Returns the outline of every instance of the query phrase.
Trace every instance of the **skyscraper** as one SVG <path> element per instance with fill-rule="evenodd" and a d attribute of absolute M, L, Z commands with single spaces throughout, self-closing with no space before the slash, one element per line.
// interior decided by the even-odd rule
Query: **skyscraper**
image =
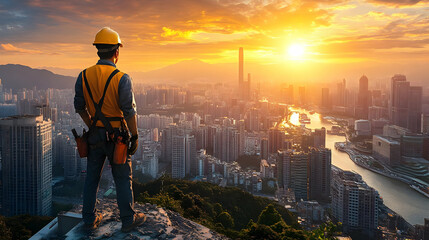
<path fill-rule="evenodd" d="M 301 199 L 306 200 L 308 199 L 308 173 L 307 169 L 308 161 L 308 154 L 301 152 L 294 152 L 290 150 L 280 152 L 280 161 L 282 171 L 281 174 L 281 182 L 283 185 L 284 189 L 291 189 L 295 193 L 295 197 L 297 201 Z"/>
<path fill-rule="evenodd" d="M 310 151 L 304 152 L 296 152 L 289 150 L 280 151 L 277 165 L 280 169 L 278 179 L 280 187 L 293 190 L 297 202 L 301 199 L 306 200 L 316 200 L 322 202 L 329 202 L 330 198 L 330 182 L 331 160 L 331 150 L 324 148 L 311 148 Z"/>
<path fill-rule="evenodd" d="M 162 135 L 161 146 L 162 146 L 161 150 L 162 160 L 169 163 L 172 161 L 173 141 L 173 137 L 178 134 L 178 128 L 176 125 L 172 124 L 167 127 L 167 128 L 163 130 Z"/>
<path fill-rule="evenodd" d="M 261 138 L 261 158 L 264 159 L 268 159 L 268 140 L 267 138 L 263 138 L 262 140 Z"/>
<path fill-rule="evenodd" d="M 361 176 L 349 171 L 343 171 L 335 167 L 332 172 L 333 175 L 332 180 L 333 181 L 331 190 L 332 198 L 332 211 L 334 218 L 338 221 L 342 222 L 344 231 L 348 232 L 351 230 L 360 230 L 370 235 L 370 236 L 374 234 L 374 230 L 378 228 L 378 209 L 379 195 L 377 191 L 367 185 L 362 180 Z"/>
<path fill-rule="evenodd" d="M 239 89 L 241 89 L 243 85 L 244 79 L 244 56 L 243 47 L 240 47 L 239 50 Z"/>
<path fill-rule="evenodd" d="M 42 116 L 16 116 L 0 119 L 0 147 L 2 162 L 2 215 L 10 216 L 22 214 L 39 215 L 50 215 L 52 202 L 52 126 L 51 121 L 44 121 Z"/>
<path fill-rule="evenodd" d="M 326 148 L 313 148 L 310 150 L 309 177 L 309 198 L 312 200 L 316 200 L 320 202 L 330 202 L 331 166 L 331 150 Z"/>
<path fill-rule="evenodd" d="M 346 81 L 344 78 L 342 82 L 337 83 L 337 96 L 335 105 L 340 106 L 346 106 Z"/>
<path fill-rule="evenodd" d="M 422 97 L 423 93 L 422 87 L 410 86 L 410 82 L 406 81 L 406 77 L 403 75 L 396 75 L 392 77 L 390 111 L 391 122 L 395 125 L 407 128 L 413 132 L 420 132 L 421 128 L 422 101 Z"/>
<path fill-rule="evenodd" d="M 250 92 L 251 86 L 251 75 L 252 74 L 248 73 L 248 79 L 245 83 L 244 80 L 244 51 L 242 47 L 240 47 L 239 50 L 239 61 L 238 86 L 239 97 L 242 99 L 249 100 L 251 96 L 251 90 Z"/>
<path fill-rule="evenodd" d="M 406 81 L 396 81 L 393 77 L 392 79 L 392 87 L 393 85 L 392 92 L 392 112 L 391 114 L 392 118 L 391 120 L 394 125 L 400 126 L 406 128 L 407 128 L 408 122 L 408 114 L 409 100 L 409 96 L 410 82 Z"/>
<path fill-rule="evenodd" d="M 285 139 L 285 133 L 281 130 L 276 128 L 272 128 L 269 130 L 268 147 L 268 153 L 277 153 L 278 150 L 282 149 L 283 143 Z"/>
<path fill-rule="evenodd" d="M 186 135 L 177 135 L 173 137 L 172 156 L 172 178 L 183 178 L 187 175 L 195 175 L 197 171 L 196 148 L 196 142 L 194 136 Z"/>
<path fill-rule="evenodd" d="M 409 93 L 409 98 L 408 119 L 408 124 L 407 128 L 413 132 L 415 133 L 420 132 L 421 128 L 422 103 L 423 89 L 422 87 L 412 86 L 410 86 Z"/>
<path fill-rule="evenodd" d="M 322 88 L 322 99 L 321 104 L 322 108 L 326 109 L 330 109 L 330 103 L 329 88 Z"/>
<path fill-rule="evenodd" d="M 364 75 L 360 78 L 359 83 L 359 88 L 357 105 L 355 113 L 355 116 L 360 119 L 368 119 L 369 99 L 368 80 L 368 78 Z"/>

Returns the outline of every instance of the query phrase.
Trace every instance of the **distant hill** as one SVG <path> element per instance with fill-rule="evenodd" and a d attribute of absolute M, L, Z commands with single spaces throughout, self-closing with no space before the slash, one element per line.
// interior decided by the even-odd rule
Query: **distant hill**
<path fill-rule="evenodd" d="M 186 84 L 194 82 L 206 83 L 223 82 L 228 82 L 236 79 L 238 75 L 235 70 L 235 65 L 227 64 L 210 64 L 197 59 L 186 60 L 158 69 L 146 72 L 131 72 L 130 74 L 133 79 L 138 82 L 149 83 L 163 83 Z"/>
<path fill-rule="evenodd" d="M 35 86 L 37 86 L 37 89 L 44 89 L 51 88 L 62 89 L 73 88 L 75 83 L 76 79 L 75 77 L 65 76 L 53 73 L 47 70 L 38 69 L 34 69 L 27 66 L 15 64 L 8 64 L 6 65 L 0 65 L 0 76 L 3 86 L 7 88 L 17 89 L 24 88 L 31 89 Z"/>

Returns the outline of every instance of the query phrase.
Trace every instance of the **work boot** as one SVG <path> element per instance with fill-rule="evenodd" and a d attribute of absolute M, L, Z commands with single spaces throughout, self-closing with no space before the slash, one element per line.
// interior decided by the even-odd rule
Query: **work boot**
<path fill-rule="evenodd" d="M 144 223 L 146 220 L 146 215 L 143 213 L 136 213 L 134 216 L 134 218 L 133 223 L 132 223 L 128 225 L 122 225 L 121 231 L 126 233 L 131 231 L 132 230 L 137 227 Z"/>
<path fill-rule="evenodd" d="M 103 218 L 102 214 L 97 212 L 96 211 L 95 216 L 96 214 L 94 222 L 92 223 L 87 224 L 86 222 L 84 225 L 85 229 L 90 230 L 95 230 L 101 222 Z"/>

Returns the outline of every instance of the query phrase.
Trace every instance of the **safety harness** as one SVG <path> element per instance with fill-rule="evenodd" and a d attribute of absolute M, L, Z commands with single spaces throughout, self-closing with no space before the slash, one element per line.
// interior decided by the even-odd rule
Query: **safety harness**
<path fill-rule="evenodd" d="M 93 120 L 92 124 L 89 131 L 91 131 L 91 129 L 95 129 L 96 124 L 99 119 L 102 122 L 108 133 L 110 140 L 113 140 L 114 136 L 114 130 L 110 122 L 111 121 L 121 121 L 122 123 L 123 118 L 121 117 L 105 117 L 101 110 L 102 108 L 107 89 L 111 81 L 111 80 L 119 71 L 120 70 L 116 69 L 111 73 L 106 82 L 104 89 L 103 94 L 99 102 L 97 104 L 94 99 L 90 88 L 86 77 L 86 69 L 85 69 L 82 74 L 88 93 L 93 103 L 95 110 L 95 114 L 92 120 Z"/>

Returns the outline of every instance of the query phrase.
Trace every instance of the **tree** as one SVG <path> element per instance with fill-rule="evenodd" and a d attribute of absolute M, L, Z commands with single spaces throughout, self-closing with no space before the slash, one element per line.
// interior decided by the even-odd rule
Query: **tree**
<path fill-rule="evenodd" d="M 320 227 L 312 231 L 309 237 L 310 240 L 316 240 L 321 239 L 326 240 L 330 240 L 337 239 L 334 237 L 341 234 L 339 230 L 341 229 L 342 224 L 340 223 L 337 225 L 331 222 L 326 222 L 328 223 L 323 223 Z"/>
<path fill-rule="evenodd" d="M 228 212 L 221 212 L 223 213 L 219 214 L 218 218 L 217 218 L 219 223 L 220 223 L 226 228 L 233 228 L 234 226 L 234 220 Z"/>
<path fill-rule="evenodd" d="M 214 203 L 214 210 L 216 214 L 217 215 L 219 215 L 222 211 L 223 213 L 223 209 L 221 204 L 220 203 L 216 203 L 215 205 Z"/>
<path fill-rule="evenodd" d="M 258 222 L 256 223 L 261 224 L 265 224 L 263 225 L 271 226 L 279 222 L 282 222 L 282 224 L 286 225 L 283 219 L 279 213 L 274 207 L 274 205 L 270 204 L 261 212 L 260 216 L 259 214 Z"/>
<path fill-rule="evenodd" d="M 185 210 L 189 208 L 192 208 L 194 206 L 194 202 L 191 196 L 187 194 L 185 195 L 184 195 L 181 203 L 181 207 Z"/>
<path fill-rule="evenodd" d="M 10 230 L 6 225 L 4 219 L 4 217 L 0 217 L 0 240 L 11 240 L 12 238 L 12 234 Z"/>
<path fill-rule="evenodd" d="M 280 239 L 280 236 L 269 227 L 265 225 L 255 224 L 247 231 L 246 238 L 247 239 L 257 239 L 272 240 L 276 240 Z"/>

